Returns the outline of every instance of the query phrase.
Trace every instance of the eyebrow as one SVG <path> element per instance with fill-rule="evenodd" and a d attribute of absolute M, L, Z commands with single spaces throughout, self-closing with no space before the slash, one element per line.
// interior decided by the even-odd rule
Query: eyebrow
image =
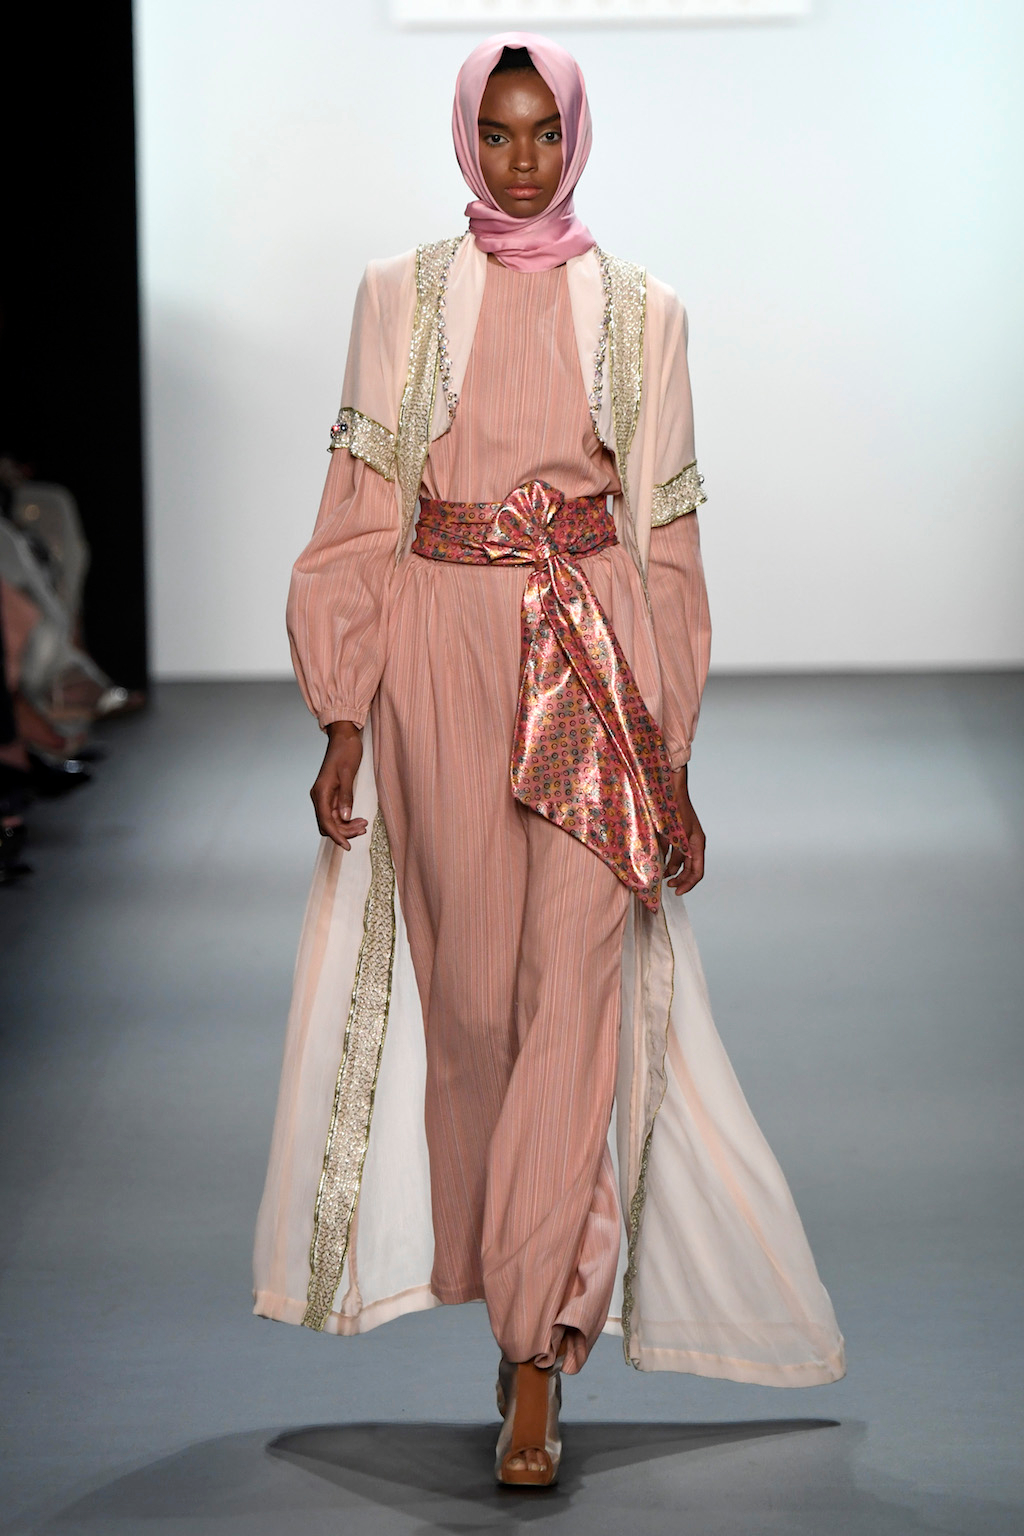
<path fill-rule="evenodd" d="M 478 122 L 478 127 L 486 127 L 502 129 L 506 132 L 510 130 L 508 125 L 498 121 L 479 117 Z M 556 112 L 543 119 L 537 120 L 532 126 L 539 129 L 547 124 L 560 122 L 560 114 Z"/>

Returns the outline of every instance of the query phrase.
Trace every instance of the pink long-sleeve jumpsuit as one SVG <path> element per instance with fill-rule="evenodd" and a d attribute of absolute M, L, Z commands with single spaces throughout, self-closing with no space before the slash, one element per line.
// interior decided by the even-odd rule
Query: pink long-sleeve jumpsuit
<path fill-rule="evenodd" d="M 395 567 L 396 507 L 393 486 L 341 450 L 333 454 L 314 537 L 294 568 L 288 622 L 301 687 L 320 723 L 373 718 L 376 777 L 422 1004 L 427 1046 L 426 1120 L 435 1243 L 432 1290 L 443 1303 L 485 1298 L 494 1334 L 507 1359 L 551 1365 L 564 1348 L 567 1371 L 579 1370 L 606 1319 L 619 1249 L 621 1216 L 606 1142 L 616 1076 L 622 937 L 630 896 L 609 868 L 571 835 L 513 800 L 508 766 L 520 673 L 520 613 L 527 568 L 460 565 L 410 556 Z M 481 311 L 455 422 L 430 448 L 423 494 L 451 502 L 498 502 L 528 479 L 542 479 L 571 497 L 618 492 L 616 467 L 594 432 L 578 359 L 565 268 L 522 274 L 489 261 Z M 620 543 L 579 562 L 610 620 L 650 709 L 662 726 L 673 768 L 687 760 L 707 667 L 709 627 L 696 520 L 691 514 L 652 532 L 647 601 L 635 564 Z"/>

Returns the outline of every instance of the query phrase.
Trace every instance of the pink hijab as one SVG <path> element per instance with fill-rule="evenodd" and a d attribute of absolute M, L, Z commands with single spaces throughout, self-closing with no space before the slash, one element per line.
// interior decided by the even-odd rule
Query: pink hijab
<path fill-rule="evenodd" d="M 510 32 L 491 36 L 468 56 L 457 77 L 452 132 L 461 173 L 475 195 L 465 211 L 478 246 L 485 252 L 494 253 L 504 265 L 523 272 L 552 269 L 595 245 L 593 236 L 574 214 L 572 195 L 586 163 L 591 148 L 591 121 L 582 71 L 571 55 L 555 43 L 537 34 Z M 528 50 L 536 69 L 553 93 L 561 117 L 563 157 L 562 177 L 549 208 L 532 218 L 518 218 L 501 210 L 486 187 L 480 164 L 478 118 L 480 103 L 490 74 L 505 48 Z"/>

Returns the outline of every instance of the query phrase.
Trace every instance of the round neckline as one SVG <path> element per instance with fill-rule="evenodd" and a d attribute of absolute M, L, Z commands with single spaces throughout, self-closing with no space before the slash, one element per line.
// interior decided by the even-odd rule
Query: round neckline
<path fill-rule="evenodd" d="M 488 272 L 499 271 L 515 279 L 525 278 L 529 279 L 536 278 L 546 278 L 565 270 L 564 262 L 552 268 L 546 268 L 535 271 L 522 271 L 509 267 L 502 263 L 487 261 Z"/>

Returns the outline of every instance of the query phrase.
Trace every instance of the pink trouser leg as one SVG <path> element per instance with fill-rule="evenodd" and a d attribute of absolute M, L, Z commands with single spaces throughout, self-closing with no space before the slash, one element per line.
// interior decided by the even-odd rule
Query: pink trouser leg
<path fill-rule="evenodd" d="M 616 1069 L 622 932 L 630 897 L 608 867 L 570 835 L 514 802 L 509 783 L 509 755 L 519 678 L 519 616 L 524 575 L 519 571 L 444 567 L 411 559 L 393 621 L 388 664 L 373 717 L 377 778 L 424 1015 L 427 1052 L 426 1120 L 435 1244 L 432 1290 L 445 1303 L 485 1298 L 497 1341 L 508 1358 L 552 1363 L 565 1335 L 568 1370 L 579 1369 L 607 1314 L 619 1249 L 620 1215 L 606 1144 Z"/>
<path fill-rule="evenodd" d="M 483 1285 L 493 1331 L 508 1358 L 552 1365 L 566 1329 L 567 1370 L 579 1370 L 606 1320 L 619 1252 L 620 1212 L 607 1141 L 617 1066 L 622 936 L 630 896 L 619 880 L 591 851 L 539 815 L 528 816 L 529 871 L 517 981 L 517 1032 L 519 1049 L 490 1144 L 483 1230 Z"/>

